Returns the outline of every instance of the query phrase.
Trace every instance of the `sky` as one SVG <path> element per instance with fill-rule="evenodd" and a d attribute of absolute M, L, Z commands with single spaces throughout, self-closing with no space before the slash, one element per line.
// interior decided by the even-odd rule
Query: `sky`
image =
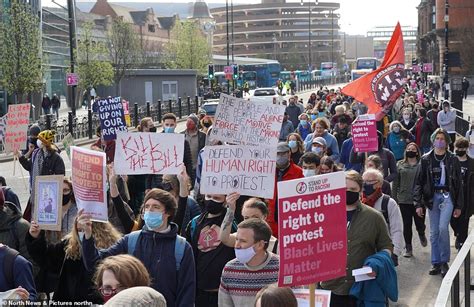
<path fill-rule="evenodd" d="M 322 2 L 339 2 L 341 7 L 339 12 L 341 16 L 340 22 L 341 30 L 351 35 L 359 34 L 360 35 L 366 35 L 367 31 L 376 26 L 395 26 L 398 20 L 402 26 L 417 26 L 417 13 L 416 6 L 421 2 L 419 0 L 333 0 L 331 1 L 319 1 Z M 133 1 L 142 2 L 157 2 L 180 3 L 187 3 L 193 1 L 187 0 L 108 0 L 112 2 L 129 2 Z M 235 0 L 235 3 L 260 3 L 260 0 Z M 42 0 L 42 6 L 52 6 L 52 0 Z M 225 3 L 225 0 L 209 0 L 206 2 L 221 3 Z M 57 0 L 57 2 L 66 4 L 66 0 Z M 300 0 L 286 0 L 289 2 L 300 2 Z M 93 1 L 83 1 L 75 0 L 79 2 L 95 2 Z M 302 0 L 305 2 L 311 1 L 309 0 Z"/>

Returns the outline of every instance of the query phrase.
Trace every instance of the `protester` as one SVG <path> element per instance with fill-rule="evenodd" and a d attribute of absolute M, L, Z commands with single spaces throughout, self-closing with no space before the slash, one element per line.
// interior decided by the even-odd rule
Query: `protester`
<path fill-rule="evenodd" d="M 56 95 L 58 94 L 54 93 L 52 98 L 51 101 L 51 105 L 53 113 L 56 115 L 56 120 L 59 120 L 59 116 L 60 102 L 60 98 Z"/>
<path fill-rule="evenodd" d="M 404 153 L 407 143 L 413 141 L 413 137 L 408 130 L 402 127 L 401 123 L 398 121 L 393 121 L 390 125 L 390 131 L 387 137 L 386 144 L 386 148 L 393 152 L 392 153 L 397 161 L 402 160 Z"/>
<path fill-rule="evenodd" d="M 403 221 L 399 206 L 389 195 L 383 194 L 381 189 L 383 181 L 383 175 L 379 170 L 373 169 L 366 169 L 363 174 L 363 179 L 364 183 L 363 190 L 362 202 L 382 213 L 389 229 L 389 234 L 394 246 L 392 256 L 392 258 L 396 267 L 398 264 L 398 256 L 400 256 L 404 246 L 403 235 Z"/>
<path fill-rule="evenodd" d="M 474 159 L 469 157 L 467 153 L 469 142 L 467 139 L 461 137 L 456 140 L 455 145 L 455 152 L 458 158 L 461 169 L 462 191 L 464 195 L 464 206 L 459 217 L 451 219 L 451 226 L 454 231 L 454 235 L 456 236 L 455 247 L 459 250 L 462 246 L 468 235 L 469 225 L 469 220 L 473 213 L 474 209 Z"/>
<path fill-rule="evenodd" d="M 398 203 L 402 215 L 403 223 L 403 233 L 405 244 L 405 251 L 403 256 L 408 258 L 413 256 L 412 235 L 412 225 L 414 221 L 421 245 L 426 248 L 427 244 L 427 239 L 425 235 L 425 230 L 426 228 L 424 218 L 417 215 L 414 204 L 413 189 L 417 172 L 420 166 L 421 153 L 419 148 L 414 142 L 407 145 L 404 155 L 405 158 L 397 163 L 397 176 L 393 182 L 393 191 L 392 195 L 394 200 Z"/>
<path fill-rule="evenodd" d="M 81 225 L 77 225 L 77 220 L 74 220 L 72 230 L 60 241 L 56 243 L 49 243 L 46 239 L 45 231 L 40 231 L 39 225 L 33 220 L 26 238 L 26 242 L 29 253 L 35 262 L 40 266 L 41 270 L 37 280 L 44 276 L 38 285 L 40 291 L 49 293 L 54 291 L 53 300 L 63 302 L 76 302 L 89 301 L 96 304 L 102 303 L 102 299 L 93 286 L 93 272 L 87 271 L 83 263 L 80 245 L 84 235 Z M 110 247 L 120 239 L 121 235 L 110 223 L 92 222 L 94 227 L 92 233 L 97 248 L 105 249 Z"/>
<path fill-rule="evenodd" d="M 0 176 L 0 189 L 2 190 L 4 197 L 5 201 L 7 201 L 13 203 L 18 209 L 20 211 L 22 210 L 18 196 L 12 189 L 12 188 L 7 185 L 6 179 L 2 176 Z"/>
<path fill-rule="evenodd" d="M 342 145 L 345 140 L 348 139 L 350 131 L 350 127 L 349 126 L 346 118 L 342 116 L 340 117 L 339 117 L 338 121 L 334 128 L 332 133 L 335 137 L 337 141 L 339 149 L 341 150 L 342 149 Z"/>
<path fill-rule="evenodd" d="M 418 119 L 415 125 L 410 132 L 414 135 L 416 144 L 417 144 L 423 154 L 427 153 L 431 148 L 431 143 L 430 138 L 435 129 L 431 122 L 427 117 L 426 108 L 420 108 L 417 112 Z"/>
<path fill-rule="evenodd" d="M 198 154 L 200 150 L 204 148 L 206 139 L 206 134 L 198 129 L 198 125 L 199 121 L 198 117 L 194 114 L 190 114 L 186 122 L 186 129 L 182 132 L 185 136 L 186 141 L 189 143 L 192 163 L 192 171 L 194 175 L 196 169 L 197 163 Z"/>
<path fill-rule="evenodd" d="M 319 173 L 317 174 L 326 174 L 340 171 L 340 169 L 338 167 L 330 157 L 326 156 L 325 156 L 320 159 Z"/>
<path fill-rule="evenodd" d="M 226 209 L 225 205 L 231 203 L 235 204 L 240 195 L 236 193 L 227 195 L 205 195 L 205 205 L 204 212 L 189 223 L 186 229 L 186 238 L 192 247 L 196 265 L 196 298 L 195 303 L 196 307 L 218 306 L 218 294 L 221 275 L 223 269 L 226 263 L 235 257 L 234 250 L 222 243 L 219 239 L 219 228 L 223 222 L 225 215 Z M 236 232 L 236 225 L 232 219 L 222 227 L 227 227 L 232 228 L 231 232 Z"/>
<path fill-rule="evenodd" d="M 171 222 L 176 212 L 177 206 L 175 198 L 168 192 L 156 188 L 146 194 L 143 207 L 145 225 L 141 231 L 128 234 L 110 248 L 98 251 L 95 245 L 95 241 L 92 235 L 92 227 L 91 216 L 80 210 L 78 220 L 85 233 L 82 245 L 82 254 L 85 265 L 88 270 L 92 270 L 97 262 L 101 259 L 120 254 L 129 254 L 135 256 L 143 262 L 151 277 L 153 288 L 165 296 L 168 307 L 179 306 L 190 306 L 194 305 L 196 282 L 194 258 L 191 247 L 183 238 L 178 236 L 178 226 Z"/>
<path fill-rule="evenodd" d="M 121 291 L 112 297 L 104 306 L 117 307 L 115 306 L 126 307 L 146 306 L 149 307 L 167 307 L 166 301 L 163 295 L 152 288 L 148 287 L 133 287 Z"/>
<path fill-rule="evenodd" d="M 211 126 L 213 125 L 213 121 L 211 117 L 206 115 L 200 121 L 200 125 L 202 126 L 201 131 L 207 135 Z"/>
<path fill-rule="evenodd" d="M 72 181 L 66 178 L 63 179 L 62 196 L 62 215 L 61 232 L 61 236 L 64 236 L 72 231 L 74 223 L 75 217 L 77 216 L 78 210 L 75 199 L 73 191 Z"/>
<path fill-rule="evenodd" d="M 134 225 L 134 216 L 132 210 L 124 199 L 127 197 L 122 195 L 126 194 L 122 190 L 127 188 L 126 184 L 120 176 L 116 175 L 113 164 L 109 164 L 107 167 L 107 174 L 108 184 L 109 190 L 107 191 L 108 219 L 111 224 L 119 231 L 124 234 L 127 234 L 131 232 Z"/>
<path fill-rule="evenodd" d="M 462 95 L 464 99 L 467 99 L 468 91 L 468 90 L 470 86 L 469 79 L 468 81 L 466 77 L 463 77 L 462 84 L 461 83 L 462 89 Z"/>
<path fill-rule="evenodd" d="M 308 134 L 312 133 L 311 124 L 309 118 L 309 116 L 305 113 L 301 113 L 298 118 L 299 119 L 299 123 L 298 124 L 295 132 L 299 134 L 300 135 L 302 139 L 305 139 L 306 138 Z"/>
<path fill-rule="evenodd" d="M 51 110 L 51 99 L 49 97 L 48 93 L 45 93 L 43 97 L 41 105 L 43 110 L 43 115 L 49 115 Z"/>
<path fill-rule="evenodd" d="M 297 98 L 293 97 L 290 97 L 289 99 L 289 103 L 285 110 L 285 111 L 288 115 L 288 119 L 294 126 L 298 124 L 299 122 L 299 117 L 301 113 L 303 113 L 301 109 L 297 104 Z"/>
<path fill-rule="evenodd" d="M 270 284 L 259 291 L 256 296 L 255 307 L 273 307 L 278 306 L 293 307 L 297 307 L 298 303 L 296 298 L 291 288 L 285 287 L 278 287 L 277 284 Z"/>
<path fill-rule="evenodd" d="M 456 123 L 456 113 L 453 109 L 452 111 L 449 101 L 445 100 L 443 103 L 443 110 L 439 112 L 438 111 L 437 120 L 438 124 L 440 128 L 444 129 L 448 134 L 450 138 L 449 148 L 452 153 L 454 148 L 454 143 L 456 136 L 455 121 Z"/>
<path fill-rule="evenodd" d="M 388 232 L 388 228 L 382 215 L 376 210 L 368 206 L 363 205 L 360 201 L 360 195 L 362 191 L 363 183 L 362 175 L 354 171 L 350 171 L 346 173 L 346 200 L 347 222 L 347 259 L 346 276 L 331 280 L 321 282 L 321 288 L 327 290 L 331 290 L 331 307 L 349 306 L 355 307 L 357 303 L 355 297 L 349 295 L 349 292 L 355 280 L 352 274 L 352 270 L 361 268 L 368 257 L 380 251 L 386 251 L 391 255 L 393 246 Z M 370 276 L 377 278 L 377 274 L 373 271 Z"/>
<path fill-rule="evenodd" d="M 291 154 L 291 159 L 295 164 L 299 165 L 301 156 L 304 154 L 304 146 L 302 137 L 297 133 L 290 133 L 292 134 L 288 135 L 287 140 L 286 140 L 290 148 Z"/>
<path fill-rule="evenodd" d="M 438 107 L 439 107 L 438 103 L 435 99 L 431 105 L 431 109 L 428 111 L 427 112 L 427 120 L 428 118 L 430 122 L 433 129 L 435 130 L 440 127 L 439 126 L 437 119 L 437 118 L 439 111 Z"/>
<path fill-rule="evenodd" d="M 448 263 L 450 259 L 450 247 L 449 224 L 451 217 L 458 218 L 461 214 L 464 204 L 464 197 L 462 188 L 461 167 L 458 158 L 448 150 L 448 145 L 451 141 L 447 131 L 439 127 L 432 135 L 432 142 L 435 148 L 422 157 L 421 162 L 420 169 L 418 170 L 413 191 L 416 210 L 419 217 L 424 217 L 424 208 L 429 208 L 431 254 L 431 259 L 432 267 L 428 274 L 432 275 L 436 275 L 440 274 L 444 277 L 449 269 Z"/>
<path fill-rule="evenodd" d="M 380 171 L 383 172 L 383 167 L 381 158 L 376 154 L 373 154 L 368 157 L 365 162 L 365 170 L 370 169 L 375 169 Z M 384 178 L 382 186 L 382 193 L 392 196 L 392 191 L 390 183 L 386 180 Z"/>
<path fill-rule="evenodd" d="M 114 161 L 115 153 L 116 141 L 114 140 L 109 140 L 107 141 L 102 138 L 102 129 L 99 125 L 96 129 L 96 136 L 98 137 L 97 141 L 93 143 L 90 147 L 93 150 L 104 152 L 106 155 L 106 163 L 111 163 Z"/>
<path fill-rule="evenodd" d="M 219 307 L 253 306 L 255 302 L 257 293 L 265 286 L 278 280 L 279 264 L 279 256 L 267 251 L 268 246 L 272 233 L 270 227 L 265 221 L 256 218 L 252 218 L 241 222 L 238 226 L 235 245 L 235 251 L 236 259 L 229 261 L 225 266 L 222 273 L 222 277 L 219 290 Z"/>
<path fill-rule="evenodd" d="M 317 137 L 313 139 L 312 142 L 311 152 L 315 153 L 319 157 L 321 158 L 327 155 L 327 149 L 328 151 L 326 140 L 322 137 Z"/>
<path fill-rule="evenodd" d="M 304 141 L 305 143 L 306 151 L 311 151 L 311 147 L 313 139 L 320 137 L 324 138 L 326 142 L 326 146 L 329 152 L 328 154 L 337 164 L 339 160 L 339 149 L 338 145 L 337 140 L 333 135 L 329 133 L 329 124 L 327 118 L 317 118 L 313 124 L 313 134 L 308 135 Z"/>
<path fill-rule="evenodd" d="M 288 118 L 288 114 L 286 111 L 284 114 L 281 130 L 280 129 L 279 141 L 282 142 L 286 141 L 289 135 L 295 131 L 294 125 L 293 124 Z"/>
<path fill-rule="evenodd" d="M 353 134 L 349 133 L 346 140 L 343 141 L 341 148 L 340 157 L 340 161 L 339 161 L 343 166 L 346 171 L 350 170 L 354 170 L 358 172 L 361 172 L 362 168 L 362 164 L 360 163 L 351 163 L 350 160 L 351 152 L 353 148 L 353 144 L 352 135 Z"/>
<path fill-rule="evenodd" d="M 402 117 L 400 118 L 400 122 L 403 127 L 404 128 L 409 131 L 410 130 L 412 129 L 415 124 L 415 120 L 412 115 L 413 114 L 412 110 L 413 111 L 411 106 L 406 106 L 402 111 Z"/>
<path fill-rule="evenodd" d="M 33 276 L 32 264 L 17 252 L 16 250 L 12 249 L 5 245 L 0 243 L 0 292 L 5 292 L 13 289 L 18 299 L 24 300 L 35 301 L 37 297 Z M 8 304 L 4 306 L 10 305 Z"/>
<path fill-rule="evenodd" d="M 321 160 L 319 156 L 312 152 L 306 152 L 301 158 L 301 166 L 304 177 L 310 177 L 315 176 L 319 173 L 320 163 Z"/>

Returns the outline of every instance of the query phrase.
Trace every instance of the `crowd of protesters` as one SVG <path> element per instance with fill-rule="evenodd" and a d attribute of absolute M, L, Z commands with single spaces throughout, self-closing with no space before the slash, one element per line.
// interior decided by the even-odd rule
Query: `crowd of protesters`
<path fill-rule="evenodd" d="M 87 302 L 109 305 L 147 303 L 151 306 L 298 306 L 291 288 L 277 288 L 279 265 L 277 182 L 342 171 L 346 171 L 347 254 L 346 276 L 319 283 L 319 288 L 332 291 L 331 306 L 355 306 L 365 300 L 383 302 L 397 299 L 396 270 L 401 257 L 413 257 L 413 221 L 422 247 L 431 246 L 431 275 L 446 275 L 450 258 L 450 225 L 456 238 L 455 247 L 460 250 L 467 236 L 470 217 L 474 210 L 474 162 L 469 139 L 456 134 L 454 127 L 455 114 L 448 101 L 439 101 L 435 88 L 419 79 L 409 78 L 404 91 L 389 114 L 377 122 L 378 150 L 363 154 L 355 152 L 350 128 L 357 116 L 367 113 L 367 106 L 342 94 L 340 89 L 321 88 L 305 102 L 294 96 L 289 97 L 277 148 L 274 198 L 270 199 L 242 196 L 236 193 L 225 195 L 199 193 L 201 152 L 206 145 L 217 145 L 206 138 L 212 128 L 213 118 L 203 113 L 188 116 L 185 131 L 183 167 L 178 175 L 116 175 L 113 168 L 115 147 L 114 141 L 102 141 L 101 130 L 97 131 L 98 140 L 89 148 L 105 152 L 107 157 L 107 191 L 109 223 L 97 222 L 76 205 L 72 181 L 64 176 L 62 206 L 62 228 L 60 232 L 40 230 L 33 213 L 36 177 L 46 175 L 66 175 L 65 164 L 54 142 L 54 131 L 40 131 L 37 125 L 31 127 L 27 151 L 14 153 L 30 175 L 30 199 L 23 205 L 4 178 L 0 178 L 0 262 L 11 264 L 0 267 L 0 292 L 12 291 L 8 297 L 34 301 Z M 372 276 L 381 279 L 381 291 L 363 295 L 360 283 L 355 283 L 352 270 L 376 262 Z M 150 118 L 141 119 L 138 132 L 178 133 L 176 115 L 165 114 L 160 127 Z M 425 214 L 429 219 L 430 227 L 429 242 L 425 232 Z M 384 274 L 376 274 L 383 267 L 387 270 Z M 474 132 L 474 123 L 467 134 Z"/>

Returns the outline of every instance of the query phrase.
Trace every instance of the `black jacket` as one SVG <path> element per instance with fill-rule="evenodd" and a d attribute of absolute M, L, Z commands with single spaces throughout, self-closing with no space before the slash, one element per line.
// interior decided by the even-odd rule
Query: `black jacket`
<path fill-rule="evenodd" d="M 431 136 L 435 129 L 431 121 L 427 116 L 423 120 L 421 127 L 421 133 L 420 144 L 417 144 L 422 148 L 427 147 L 431 147 Z M 416 132 L 416 130 L 417 124 L 415 124 L 410 131 L 415 138 L 416 141 L 417 130 Z M 422 118 L 417 119 L 422 121 Z"/>
<path fill-rule="evenodd" d="M 58 152 L 54 150 L 51 154 L 45 157 L 43 163 L 40 175 L 65 175 L 65 166 L 64 162 Z M 19 161 L 25 170 L 31 172 L 33 168 L 34 158 L 35 160 L 39 150 L 43 150 L 38 148 L 33 153 L 30 159 L 28 159 L 23 156 L 19 156 Z"/>
<path fill-rule="evenodd" d="M 463 187 L 465 199 L 464 200 L 465 207 L 464 209 L 466 218 L 469 219 L 470 216 L 474 214 L 474 163 L 474 159 L 469 157 L 468 158 L 468 168 L 467 173 L 468 171 L 467 177 L 465 183 L 463 180 Z"/>
<path fill-rule="evenodd" d="M 426 207 L 431 210 L 433 204 L 434 186 L 431 162 L 434 155 L 434 150 L 431 151 L 422 156 L 420 166 L 415 177 L 414 188 L 414 203 L 416 208 L 421 208 Z M 448 151 L 446 154 L 445 162 L 447 186 L 449 187 L 449 192 L 455 209 L 462 209 L 464 205 L 464 198 L 462 186 L 461 169 L 458 158 Z"/>

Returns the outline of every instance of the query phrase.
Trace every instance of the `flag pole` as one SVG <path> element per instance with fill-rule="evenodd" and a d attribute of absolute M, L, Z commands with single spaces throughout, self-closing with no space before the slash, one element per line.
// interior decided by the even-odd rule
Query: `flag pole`
<path fill-rule="evenodd" d="M 309 285 L 309 293 L 310 303 L 310 307 L 315 307 L 315 283 Z"/>

